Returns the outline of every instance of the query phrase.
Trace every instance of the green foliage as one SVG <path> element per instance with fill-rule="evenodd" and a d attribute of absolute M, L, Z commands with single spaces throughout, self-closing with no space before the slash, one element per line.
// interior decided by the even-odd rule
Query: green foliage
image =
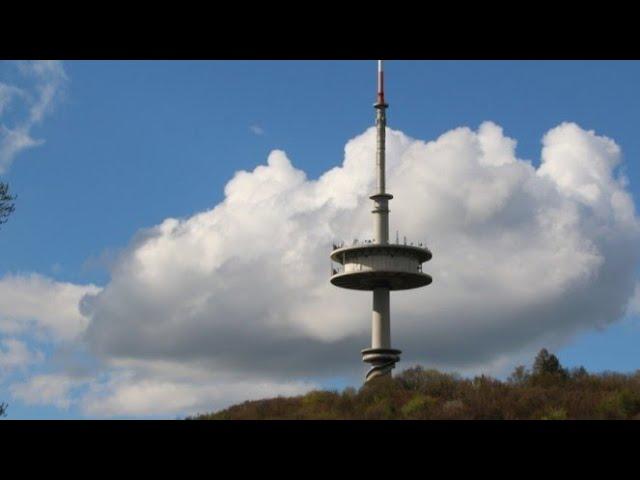
<path fill-rule="evenodd" d="M 373 403 L 367 406 L 364 411 L 363 418 L 369 420 L 384 420 L 396 418 L 396 410 L 391 399 L 390 398 L 378 397 Z"/>
<path fill-rule="evenodd" d="M 558 359 L 554 354 L 549 353 L 547 349 L 542 349 L 535 358 L 533 366 L 533 376 L 555 375 L 563 377 L 567 376 L 566 369 L 562 368 Z"/>
<path fill-rule="evenodd" d="M 569 373 L 561 366 L 557 357 L 553 354 L 549 353 L 547 349 L 542 349 L 535 358 L 533 366 L 533 370 L 527 381 L 529 383 L 546 387 L 551 387 L 562 383 L 569 378 Z"/>
<path fill-rule="evenodd" d="M 505 382 L 483 375 L 470 379 L 417 366 L 408 369 L 392 377 L 380 377 L 358 389 L 350 387 L 342 391 L 313 391 L 301 396 L 246 402 L 216 413 L 200 415 L 192 418 L 225 420 L 236 419 L 370 419 L 374 420 L 393 419 L 419 420 L 462 419 L 524 419 L 547 420 L 582 419 L 625 419 L 640 418 L 640 370 L 630 375 L 607 372 L 600 374 L 590 374 L 582 366 L 569 371 L 563 368 L 556 356 L 543 349 L 537 356 L 530 372 L 525 366 L 518 366 Z"/>
<path fill-rule="evenodd" d="M 6 403 L 2 402 L 0 402 L 0 418 L 5 417 L 6 417 L 6 413 L 8 406 Z"/>
<path fill-rule="evenodd" d="M 404 404 L 401 408 L 402 417 L 408 419 L 424 419 L 429 418 L 429 415 L 434 412 L 437 405 L 437 399 L 433 397 L 419 393 L 412 395 L 409 401 Z"/>
<path fill-rule="evenodd" d="M 533 366 L 533 371 L 534 375 L 552 374 L 558 372 L 560 369 L 560 363 L 558 359 L 555 355 L 549 353 L 547 349 L 542 349 L 535 358 Z"/>
<path fill-rule="evenodd" d="M 624 419 L 633 418 L 640 413 L 640 392 L 625 388 L 621 390 L 609 393 L 598 405 L 598 412 L 606 419 Z"/>
<path fill-rule="evenodd" d="M 597 411 L 601 418 L 606 419 L 624 419 L 624 413 L 621 407 L 617 394 L 610 394 L 601 401 L 597 406 Z"/>
<path fill-rule="evenodd" d="M 554 408 L 552 407 L 548 409 L 546 414 L 541 417 L 541 420 L 567 420 L 567 411 L 563 408 Z"/>
<path fill-rule="evenodd" d="M 404 371 L 395 378 L 395 383 L 406 389 L 430 394 L 436 396 L 450 398 L 453 396 L 460 385 L 461 380 L 457 375 L 444 373 L 431 369 L 425 370 L 418 366 Z"/>

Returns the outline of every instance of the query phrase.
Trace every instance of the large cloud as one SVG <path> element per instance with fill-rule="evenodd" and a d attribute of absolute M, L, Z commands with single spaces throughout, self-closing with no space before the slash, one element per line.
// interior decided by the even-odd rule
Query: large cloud
<path fill-rule="evenodd" d="M 497 125 L 485 122 L 476 132 L 466 128 L 454 129 L 429 144 L 389 130 L 388 186 L 393 195 L 391 227 L 414 242 L 427 240 L 435 256 L 426 268 L 435 278 L 432 287 L 392 295 L 393 344 L 405 350 L 405 359 L 447 366 L 464 366 L 491 362 L 501 355 L 545 344 L 559 345 L 577 331 L 603 326 L 620 318 L 634 289 L 640 231 L 632 200 L 614 170 L 620 159 L 620 148 L 611 140 L 566 122 L 544 135 L 541 165 L 537 168 L 515 156 L 516 141 L 505 137 Z M 265 375 L 333 376 L 358 370 L 358 349 L 367 346 L 371 295 L 334 289 L 328 282 L 330 240 L 371 237 L 370 193 L 373 187 L 374 129 L 369 130 L 346 145 L 344 163 L 312 181 L 292 165 L 283 151 L 273 151 L 265 164 L 250 172 L 240 172 L 226 185 L 224 201 L 215 208 L 184 220 L 170 219 L 138 236 L 114 268 L 111 282 L 98 294 L 84 300 L 85 313 L 92 318 L 86 338 L 96 351 L 108 358 L 210 362 L 212 368 L 251 372 L 264 371 Z"/>
<path fill-rule="evenodd" d="M 356 381 L 364 370 L 358 351 L 369 344 L 371 294 L 337 289 L 328 283 L 331 241 L 371 238 L 370 194 L 373 188 L 374 128 L 347 143 L 343 164 L 312 181 L 293 165 L 282 150 L 270 153 L 267 163 L 250 172 L 240 172 L 226 185 L 224 201 L 212 209 L 185 219 L 168 219 L 157 226 L 140 232 L 115 262 L 108 285 L 87 293 L 80 303 L 82 317 L 88 320 L 82 336 L 88 347 L 112 369 L 104 378 L 87 380 L 89 387 L 79 404 L 89 415 L 189 412 L 222 406 L 249 396 L 299 392 L 316 384 L 340 377 Z M 476 131 L 466 128 L 453 129 L 431 143 L 412 139 L 398 131 L 388 130 L 388 189 L 396 196 L 391 204 L 391 232 L 414 242 L 427 242 L 435 257 L 424 268 L 435 277 L 429 288 L 392 294 L 393 345 L 404 350 L 402 367 L 415 362 L 466 371 L 509 369 L 523 355 L 543 346 L 558 348 L 579 331 L 603 327 L 634 310 L 635 272 L 639 258 L 640 226 L 624 179 L 615 174 L 621 153 L 614 141 L 566 122 L 545 134 L 539 167 L 516 157 L 516 142 L 505 136 L 499 126 L 487 121 Z M 41 384 L 21 387 L 24 394 L 43 388 Z"/>

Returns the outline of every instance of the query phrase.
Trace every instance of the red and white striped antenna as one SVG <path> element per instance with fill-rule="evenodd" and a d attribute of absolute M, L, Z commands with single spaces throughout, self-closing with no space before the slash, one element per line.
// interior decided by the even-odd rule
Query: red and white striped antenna
<path fill-rule="evenodd" d="M 384 79 L 383 60 L 378 60 L 378 81 L 377 104 L 381 105 L 385 104 L 384 95 Z"/>

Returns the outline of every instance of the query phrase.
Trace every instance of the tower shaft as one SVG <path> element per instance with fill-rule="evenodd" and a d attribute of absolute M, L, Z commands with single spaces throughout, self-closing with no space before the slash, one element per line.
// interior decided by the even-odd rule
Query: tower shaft
<path fill-rule="evenodd" d="M 382 60 L 378 60 L 378 85 L 377 100 L 374 106 L 376 110 L 376 164 L 377 192 L 370 197 L 373 201 L 375 243 L 386 246 L 389 242 L 389 213 L 388 202 L 394 197 L 386 192 L 386 110 L 388 106 L 384 97 L 384 76 Z M 372 333 L 371 348 L 363 351 L 363 361 L 373 364 L 365 379 L 368 381 L 379 376 L 390 376 L 391 372 L 399 358 L 400 351 L 391 348 L 390 327 L 390 288 L 381 286 L 373 290 Z"/>
<path fill-rule="evenodd" d="M 378 82 L 377 99 L 374 105 L 376 112 L 375 190 L 370 198 L 373 202 L 373 226 L 374 242 L 356 242 L 352 246 L 335 245 L 331 254 L 332 268 L 331 283 L 338 287 L 372 292 L 371 346 L 361 351 L 363 361 L 372 365 L 366 375 L 366 383 L 378 377 L 389 377 L 400 357 L 401 351 L 391 347 L 390 322 L 390 291 L 395 290 L 407 290 L 429 285 L 432 281 L 432 277 L 422 271 L 422 264 L 432 258 L 431 253 L 426 247 L 395 243 L 389 243 L 389 201 L 394 197 L 386 191 L 386 146 L 387 106 L 384 93 L 384 76 L 382 61 L 378 61 Z M 334 268 L 334 262 L 338 264 L 338 269 Z"/>
<path fill-rule="evenodd" d="M 388 288 L 378 288 L 373 291 L 372 337 L 371 342 L 371 348 L 376 349 L 387 349 L 391 348 L 390 335 L 390 292 Z"/>
<path fill-rule="evenodd" d="M 371 198 L 374 202 L 374 223 L 375 241 L 379 244 L 388 244 L 389 238 L 389 212 L 388 203 L 392 196 L 386 193 L 386 111 L 388 107 L 384 97 L 384 74 L 382 60 L 378 60 L 378 83 L 377 100 L 374 106 L 376 110 L 376 161 L 377 191 Z M 390 330 L 390 293 L 388 288 L 377 288 L 373 292 L 372 333 L 371 349 L 391 349 Z"/>
<path fill-rule="evenodd" d="M 375 241 L 379 244 L 387 244 L 389 239 L 389 216 L 388 201 L 393 197 L 386 193 L 386 112 L 388 106 L 385 101 L 384 94 L 384 73 L 382 60 L 378 60 L 378 83 L 377 100 L 375 105 L 376 113 L 376 158 L 377 192 L 371 197 L 374 202 L 374 223 Z M 372 340 L 371 349 L 389 349 L 391 344 L 390 339 L 390 293 L 388 288 L 378 288 L 373 291 Z"/>

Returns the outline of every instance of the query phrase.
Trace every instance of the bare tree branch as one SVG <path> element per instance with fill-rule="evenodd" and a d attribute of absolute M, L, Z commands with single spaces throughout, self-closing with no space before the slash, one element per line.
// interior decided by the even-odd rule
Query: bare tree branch
<path fill-rule="evenodd" d="M 0 182 L 0 225 L 6 223 L 10 214 L 15 210 L 15 206 L 14 202 L 16 197 L 11 195 L 9 191 L 9 185 L 5 183 Z"/>

